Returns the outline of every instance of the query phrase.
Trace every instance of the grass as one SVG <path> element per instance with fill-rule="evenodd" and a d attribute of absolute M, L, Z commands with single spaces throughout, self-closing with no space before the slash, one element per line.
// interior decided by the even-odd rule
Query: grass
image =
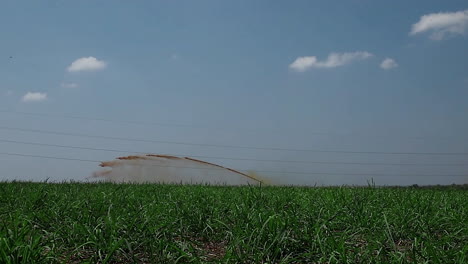
<path fill-rule="evenodd" d="M 413 263 L 468 263 L 468 190 L 449 187 L 432 189 L 414 188 L 357 188 L 347 187 L 313 188 L 291 187 L 235 187 L 207 186 L 107 184 L 75 183 L 49 184 L 45 183 L 5 182 L 0 184 L 0 263 Z"/>

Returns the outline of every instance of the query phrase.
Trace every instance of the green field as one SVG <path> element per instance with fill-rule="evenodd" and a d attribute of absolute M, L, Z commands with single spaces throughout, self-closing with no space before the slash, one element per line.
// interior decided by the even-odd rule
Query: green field
<path fill-rule="evenodd" d="M 240 187 L 163 185 L 147 184 L 143 185 L 121 184 L 64 183 L 60 184 L 5 182 L 0 184 L 0 263 L 367 263 L 468 263 L 468 193 L 466 189 L 451 187 L 429 188 L 379 188 L 375 187 L 357 188 L 347 187 L 313 188 L 291 187 Z"/>

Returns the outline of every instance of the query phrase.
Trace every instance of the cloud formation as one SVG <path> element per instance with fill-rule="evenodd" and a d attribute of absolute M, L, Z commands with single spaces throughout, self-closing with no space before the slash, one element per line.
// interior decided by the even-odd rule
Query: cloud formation
<path fill-rule="evenodd" d="M 79 85 L 75 83 L 61 83 L 61 87 L 64 88 L 77 88 Z"/>
<path fill-rule="evenodd" d="M 369 58 L 373 55 L 369 52 L 363 51 L 356 51 L 358 52 L 332 53 L 329 54 L 326 60 L 321 61 L 317 60 L 317 56 L 310 56 L 298 57 L 294 62 L 289 65 L 289 68 L 299 72 L 302 72 L 310 68 L 333 68 L 349 64 L 355 61 L 362 60 Z"/>
<path fill-rule="evenodd" d="M 68 73 L 69 72 L 92 71 L 96 71 L 101 70 L 106 68 L 107 64 L 107 63 L 101 60 L 99 60 L 94 57 L 84 57 L 76 60 L 67 68 Z"/>
<path fill-rule="evenodd" d="M 468 26 L 468 10 L 463 10 L 465 11 L 452 12 L 430 13 L 432 14 L 423 15 L 417 23 L 413 24 L 409 35 L 413 35 L 426 32 L 432 32 L 429 38 L 436 40 L 440 40 L 447 36 L 454 35 L 462 35 L 466 33 Z"/>
<path fill-rule="evenodd" d="M 47 95 L 46 93 L 34 92 L 28 92 L 22 97 L 21 101 L 24 102 L 38 102 L 43 101 L 47 99 Z"/>
<path fill-rule="evenodd" d="M 380 65 L 381 68 L 385 70 L 388 70 L 398 67 L 398 64 L 395 62 L 396 61 L 390 58 L 385 58 Z"/>

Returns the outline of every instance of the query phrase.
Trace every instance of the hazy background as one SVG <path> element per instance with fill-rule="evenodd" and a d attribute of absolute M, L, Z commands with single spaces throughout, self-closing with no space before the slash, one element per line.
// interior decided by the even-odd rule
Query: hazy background
<path fill-rule="evenodd" d="M 442 12 L 462 12 L 468 9 L 467 1 L 252 1 L 5 1 L 0 3 L 0 153 L 0 180 L 84 180 L 98 169 L 98 162 L 137 152 L 251 159 L 241 160 L 198 158 L 241 170 L 256 170 L 278 183 L 291 184 L 364 184 L 372 177 L 377 184 L 439 184 L 468 183 L 468 23 L 463 14 L 437 20 L 440 25 L 425 25 L 430 28 L 410 35 L 413 25 L 419 22 L 422 16 Z M 238 148 L 149 142 L 154 141 L 256 147 L 265 149 Z M 316 152 L 314 150 L 364 152 L 410 152 L 414 154 L 350 153 Z M 120 138 L 128 140 L 84 137 L 48 133 L 44 131 Z M 69 68 L 77 59 L 94 57 L 77 68 Z M 302 63 L 303 69 L 293 66 L 298 57 L 308 57 L 310 61 Z M 331 52 L 343 55 L 338 61 L 326 60 Z M 62 146 L 92 148 L 127 151 L 110 151 L 70 148 Z M 380 65 L 387 58 L 391 58 L 396 64 Z M 295 162 L 255 161 L 259 159 L 289 161 Z M 407 164 L 413 165 L 384 165 L 380 163 Z M 28 157 L 18 155 L 44 156 L 48 158 Z M 57 144 L 63 147 L 32 144 Z M 60 160 L 55 158 L 82 159 L 78 160 Z"/>

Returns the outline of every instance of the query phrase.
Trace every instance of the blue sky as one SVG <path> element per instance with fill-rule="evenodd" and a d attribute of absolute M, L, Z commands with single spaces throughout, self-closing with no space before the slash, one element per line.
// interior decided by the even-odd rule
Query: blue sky
<path fill-rule="evenodd" d="M 466 1 L 190 1 L 1 1 L 0 17 L 0 126 L 61 132 L 195 143 L 299 149 L 393 152 L 465 152 L 468 147 L 468 10 Z M 71 149 L 2 142 L 2 140 L 129 150 L 143 152 L 267 159 L 352 162 L 468 164 L 467 155 L 377 155 L 255 150 L 148 143 L 88 138 L 0 129 L 0 152 L 98 160 L 110 160 L 122 153 Z M 329 172 L 344 175 L 324 176 L 297 174 L 266 173 L 280 182 L 307 184 L 364 184 L 368 177 L 349 176 L 345 173 L 382 174 L 430 174 L 436 177 L 385 176 L 373 178 L 379 184 L 467 183 L 468 177 L 449 177 L 444 175 L 468 175 L 468 166 L 376 166 L 280 163 L 207 159 L 227 166 L 272 171 Z M 98 167 L 92 163 L 0 155 L 0 179 L 65 179 L 84 180 Z M 170 125 L 132 124 L 45 116 L 51 114 L 164 124 Z M 382 68 L 381 63 L 388 58 L 387 68 Z"/>

